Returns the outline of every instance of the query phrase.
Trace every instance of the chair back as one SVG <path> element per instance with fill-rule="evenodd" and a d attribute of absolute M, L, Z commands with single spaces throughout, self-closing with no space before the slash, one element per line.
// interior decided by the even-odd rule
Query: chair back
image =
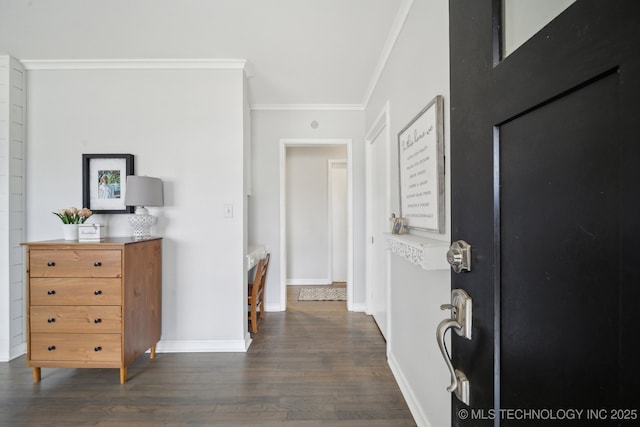
<path fill-rule="evenodd" d="M 270 253 L 266 253 L 266 254 L 265 258 L 261 261 L 263 261 L 262 271 L 260 275 L 260 286 L 263 290 L 264 288 L 266 283 L 266 279 L 270 260 Z"/>
<path fill-rule="evenodd" d="M 261 305 L 263 298 L 264 291 L 270 258 L 270 253 L 267 253 L 264 258 L 260 259 L 256 267 L 255 276 L 253 282 L 251 287 L 250 285 L 251 292 L 250 299 L 257 305 Z"/>
<path fill-rule="evenodd" d="M 264 308 L 264 291 L 270 258 L 270 253 L 267 253 L 265 257 L 259 260 L 256 269 L 255 277 L 253 283 L 249 285 L 250 293 L 248 297 L 248 302 L 249 308 L 248 317 L 251 324 L 251 331 L 256 334 L 258 330 L 258 318 L 263 319 L 266 314 Z"/>

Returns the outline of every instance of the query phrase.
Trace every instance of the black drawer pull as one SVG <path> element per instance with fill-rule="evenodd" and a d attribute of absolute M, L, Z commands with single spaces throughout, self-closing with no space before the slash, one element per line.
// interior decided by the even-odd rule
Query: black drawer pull
<path fill-rule="evenodd" d="M 96 319 L 94 319 L 94 323 L 97 324 L 102 322 L 102 319 L 98 318 Z"/>
<path fill-rule="evenodd" d="M 48 346 L 48 351 L 53 351 L 57 348 L 55 346 Z"/>
<path fill-rule="evenodd" d="M 94 293 L 94 295 L 101 295 L 102 293 L 102 291 L 100 290 L 95 290 Z"/>
<path fill-rule="evenodd" d="M 93 351 L 98 352 L 102 350 L 102 347 L 100 346 L 98 346 L 93 349 L 95 350 Z"/>
<path fill-rule="evenodd" d="M 49 267 L 51 267 L 55 266 L 55 262 L 50 261 L 50 262 L 47 263 L 48 268 Z"/>
<path fill-rule="evenodd" d="M 95 263 L 94 261 L 94 265 L 95 267 L 99 267 L 103 264 L 101 262 L 97 261 Z"/>
<path fill-rule="evenodd" d="M 47 293 L 49 295 L 55 295 L 56 291 L 55 293 L 55 290 L 48 290 Z"/>
<path fill-rule="evenodd" d="M 56 319 L 54 318 L 48 318 L 47 321 L 49 323 L 55 323 Z"/>

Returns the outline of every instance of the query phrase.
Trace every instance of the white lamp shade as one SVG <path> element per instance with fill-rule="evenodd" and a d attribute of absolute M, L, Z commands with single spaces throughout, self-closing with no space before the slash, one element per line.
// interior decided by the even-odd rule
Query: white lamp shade
<path fill-rule="evenodd" d="M 126 178 L 125 206 L 163 206 L 163 184 L 161 179 L 152 177 L 131 175 Z"/>

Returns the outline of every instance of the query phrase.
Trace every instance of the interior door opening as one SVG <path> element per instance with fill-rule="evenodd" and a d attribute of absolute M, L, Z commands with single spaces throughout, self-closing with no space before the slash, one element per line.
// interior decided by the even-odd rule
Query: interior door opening
<path fill-rule="evenodd" d="M 333 252 L 343 252 L 340 277 L 344 277 L 346 292 L 346 306 L 349 311 L 353 309 L 353 213 L 351 139 L 289 139 L 280 141 L 280 238 L 282 255 L 280 264 L 281 278 L 280 290 L 282 311 L 287 309 L 287 285 L 328 285 L 332 283 L 334 276 Z M 345 204 L 342 208 L 346 215 L 331 228 L 330 199 L 330 171 L 328 160 L 336 160 L 336 153 L 342 153 L 343 172 Z M 345 242 L 340 250 L 333 249 L 332 235 L 337 231 Z M 324 172 L 313 175 L 310 164 L 319 159 L 325 156 L 321 166 Z M 308 226 L 308 220 L 314 219 L 326 224 L 323 228 Z M 309 186 L 317 186 L 324 189 L 324 196 L 313 190 Z M 291 167 L 291 156 L 297 156 L 297 162 Z M 290 176 L 301 171 L 297 178 Z"/>

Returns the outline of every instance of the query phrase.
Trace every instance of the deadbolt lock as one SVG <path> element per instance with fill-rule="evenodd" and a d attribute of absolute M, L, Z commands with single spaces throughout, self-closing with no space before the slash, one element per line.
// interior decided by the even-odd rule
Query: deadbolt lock
<path fill-rule="evenodd" d="M 464 270 L 471 271 L 471 247 L 465 240 L 459 240 L 452 243 L 447 253 L 447 260 L 448 262 L 456 273 L 460 273 Z"/>

